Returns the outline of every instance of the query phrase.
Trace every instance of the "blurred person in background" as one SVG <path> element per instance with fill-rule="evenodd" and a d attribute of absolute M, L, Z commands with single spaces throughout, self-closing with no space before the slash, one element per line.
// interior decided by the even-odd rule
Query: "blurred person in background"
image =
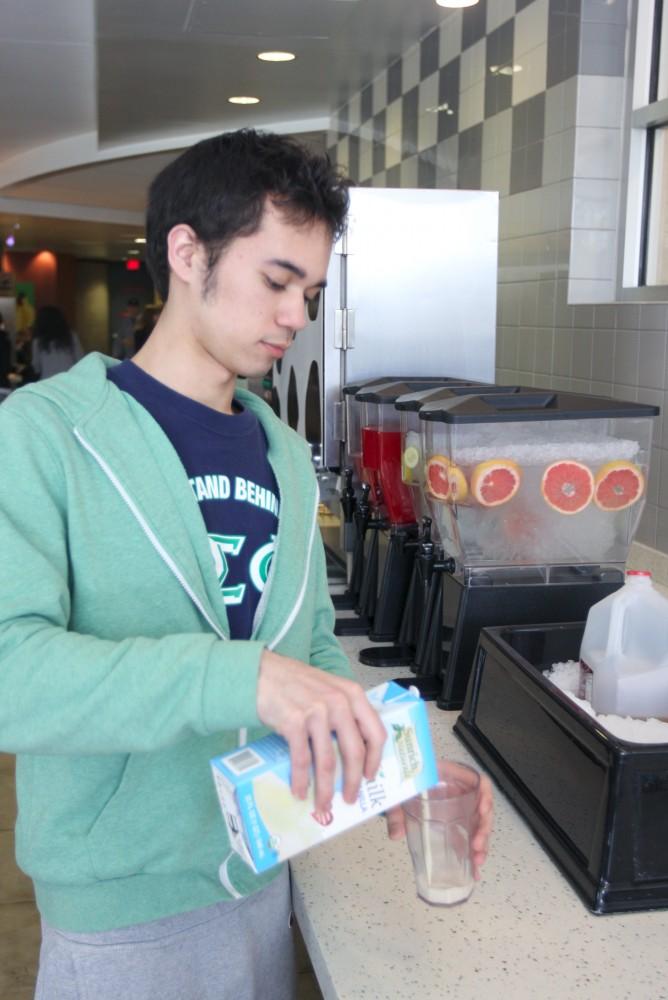
<path fill-rule="evenodd" d="M 135 333 L 142 320 L 142 314 L 139 298 L 132 297 L 128 299 L 123 310 L 120 314 L 120 323 L 118 329 L 113 332 L 111 339 L 111 353 L 112 357 L 122 360 L 131 356 L 135 350 Z"/>
<path fill-rule="evenodd" d="M 44 306 L 38 310 L 33 329 L 33 337 L 32 366 L 38 379 L 44 379 L 68 370 L 84 355 L 78 336 L 70 328 L 61 310 L 54 306 Z"/>
<path fill-rule="evenodd" d="M 17 335 L 22 334 L 26 331 L 30 331 L 34 322 L 35 316 L 35 310 L 32 304 L 28 300 L 24 292 L 19 292 L 16 299 L 16 329 Z"/>
<path fill-rule="evenodd" d="M 26 327 L 16 333 L 14 356 L 14 361 L 7 376 L 9 388 L 16 388 L 38 380 L 32 365 L 32 327 Z"/>

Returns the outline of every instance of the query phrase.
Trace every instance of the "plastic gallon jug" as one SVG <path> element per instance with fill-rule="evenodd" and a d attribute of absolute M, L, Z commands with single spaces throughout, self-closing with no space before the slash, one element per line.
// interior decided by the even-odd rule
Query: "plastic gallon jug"
<path fill-rule="evenodd" d="M 652 717 L 668 719 L 668 600 L 653 587 L 650 573 L 643 571 L 627 571 L 625 586 L 591 607 L 588 614 L 580 654 L 583 672 L 591 671 L 591 704 L 596 713 L 645 718 Z"/>

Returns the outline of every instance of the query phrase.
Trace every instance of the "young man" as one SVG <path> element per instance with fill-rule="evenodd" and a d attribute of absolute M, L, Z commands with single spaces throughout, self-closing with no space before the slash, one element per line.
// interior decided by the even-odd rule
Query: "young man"
<path fill-rule="evenodd" d="M 333 617 L 316 517 L 318 492 L 307 446 L 257 396 L 234 389 L 237 375 L 260 376 L 286 351 L 305 320 L 305 304 L 324 286 L 332 240 L 344 225 L 348 190 L 328 161 L 281 137 L 244 131 L 207 140 L 188 150 L 161 173 L 151 185 L 147 219 L 148 263 L 165 306 L 150 338 L 132 361 L 119 363 L 91 354 L 66 374 L 14 394 L 0 411 L 0 543 L 0 748 L 17 754 L 17 858 L 33 880 L 44 925 L 38 1000 L 95 996 L 97 1000 L 288 998 L 294 995 L 286 866 L 257 877 L 230 851 L 210 775 L 209 758 L 272 729 L 290 743 L 293 794 L 304 798 L 312 766 L 317 809 L 327 810 L 333 791 L 333 733 L 343 757 L 345 798 L 353 802 L 361 779 L 376 773 L 385 733 L 332 634 Z M 491 794 L 484 788 L 476 859 L 483 860 L 491 818 Z M 388 817 L 396 835 L 402 835 L 399 811 Z"/>

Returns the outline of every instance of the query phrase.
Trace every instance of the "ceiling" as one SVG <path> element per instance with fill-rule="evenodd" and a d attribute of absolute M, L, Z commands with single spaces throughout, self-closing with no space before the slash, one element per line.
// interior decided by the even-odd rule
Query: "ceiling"
<path fill-rule="evenodd" d="M 0 138 L 0 237 L 4 237 L 18 221 L 15 250 L 50 249 L 87 257 L 121 259 L 142 229 L 145 194 L 150 179 L 181 149 L 204 136 L 248 125 L 299 135 L 322 147 L 331 113 L 447 16 L 432 0 L 96 0 L 2 0 L 2 31 L 0 39 L 0 75 L 5 113 Z M 260 63 L 257 52 L 268 49 L 286 49 L 297 54 L 293 63 Z M 226 102 L 228 97 L 241 94 L 260 97 L 259 105 L 238 108 Z"/>

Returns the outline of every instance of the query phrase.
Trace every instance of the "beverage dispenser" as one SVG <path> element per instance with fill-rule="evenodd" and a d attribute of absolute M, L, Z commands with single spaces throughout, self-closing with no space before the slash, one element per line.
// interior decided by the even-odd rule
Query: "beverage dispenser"
<path fill-rule="evenodd" d="M 422 489 L 424 464 L 421 453 L 418 412 L 426 402 L 456 398 L 475 389 L 489 388 L 485 383 L 465 382 L 450 379 L 437 386 L 400 395 L 393 403 L 394 413 L 389 405 L 378 409 L 377 416 L 367 411 L 368 420 L 376 419 L 382 425 L 379 440 L 379 470 L 383 493 L 388 495 L 388 521 L 396 526 L 411 524 L 411 538 L 404 544 L 404 552 L 410 563 L 410 578 L 403 606 L 396 606 L 396 618 L 392 626 L 396 634 L 396 645 L 363 648 L 359 654 L 360 661 L 368 666 L 395 667 L 412 665 L 415 658 L 424 606 L 427 601 L 433 561 L 440 556 L 437 533 L 434 529 L 429 509 Z M 387 586 L 394 587 L 396 577 L 389 571 Z M 397 387 L 391 386 L 390 402 Z"/>
<path fill-rule="evenodd" d="M 425 495 L 445 549 L 454 559 L 453 572 L 444 575 L 442 624 L 451 636 L 449 649 L 443 648 L 440 708 L 461 708 L 481 627 L 585 620 L 589 607 L 623 585 L 625 562 L 644 504 L 649 467 L 652 419 L 658 412 L 657 407 L 612 399 L 554 391 L 524 391 L 516 394 L 470 395 L 449 404 L 428 403 L 419 410 L 422 448 L 425 459 Z"/>
<path fill-rule="evenodd" d="M 370 621 L 369 636 L 374 642 L 393 641 L 397 636 L 412 570 L 418 528 L 412 492 L 402 481 L 400 417 L 394 405 L 399 397 L 410 391 L 433 390 L 447 386 L 473 386 L 479 383 L 450 376 L 422 379 L 403 379 L 363 388 L 355 394 L 355 404 L 363 406 L 361 426 L 361 475 L 369 488 L 368 498 L 371 510 L 368 528 L 370 538 L 360 593 L 360 613 Z"/>
<path fill-rule="evenodd" d="M 402 377 L 379 376 L 360 383 L 352 383 L 343 387 L 342 392 L 345 420 L 345 431 L 343 445 L 343 479 L 340 499 L 344 521 L 344 550 L 350 554 L 348 570 L 348 585 L 345 594 L 333 597 L 336 610 L 355 610 L 356 617 L 342 616 L 338 618 L 335 629 L 337 635 L 367 634 L 371 627 L 376 603 L 378 558 L 377 554 L 378 538 L 376 533 L 381 515 L 380 463 L 377 428 L 367 421 L 366 403 L 361 394 L 399 383 L 406 389 L 434 385 L 434 379 L 418 375 Z"/>

